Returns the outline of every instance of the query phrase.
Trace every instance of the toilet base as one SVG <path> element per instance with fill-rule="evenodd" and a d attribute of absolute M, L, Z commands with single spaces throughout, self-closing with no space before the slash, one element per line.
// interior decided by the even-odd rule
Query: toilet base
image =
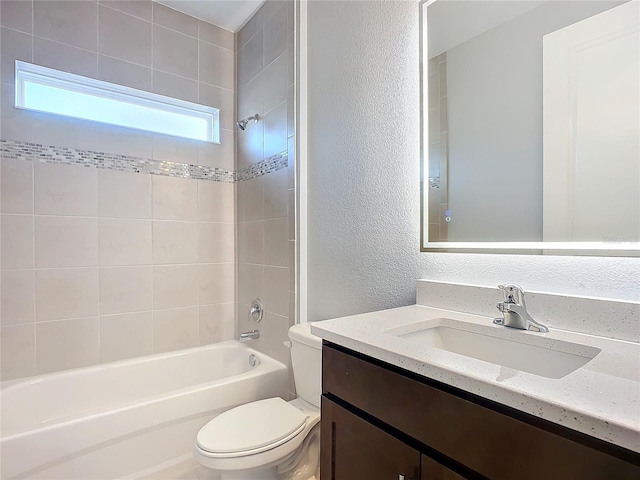
<path fill-rule="evenodd" d="M 268 468 L 264 468 L 251 470 L 239 471 L 231 471 L 221 472 L 220 480 L 278 480 L 278 473 L 276 467 L 272 467 Z"/>
<path fill-rule="evenodd" d="M 218 480 L 283 480 L 282 477 L 278 476 L 276 469 L 266 469 L 262 470 L 258 470 L 241 472 L 232 472 L 222 473 Z M 319 475 L 314 474 L 307 478 L 296 477 L 296 480 L 319 480 Z"/>

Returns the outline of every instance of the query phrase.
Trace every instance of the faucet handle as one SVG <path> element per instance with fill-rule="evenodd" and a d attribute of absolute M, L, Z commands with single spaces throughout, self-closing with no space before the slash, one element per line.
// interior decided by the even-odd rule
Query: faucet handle
<path fill-rule="evenodd" d="M 519 285 L 515 284 L 508 284 L 504 285 L 499 285 L 498 287 L 503 293 L 505 302 L 519 304 L 524 306 L 524 290 Z"/>
<path fill-rule="evenodd" d="M 264 309 L 262 304 L 259 299 L 254 299 L 251 305 L 248 316 L 248 321 L 254 320 L 257 324 L 262 320 L 263 316 Z"/>

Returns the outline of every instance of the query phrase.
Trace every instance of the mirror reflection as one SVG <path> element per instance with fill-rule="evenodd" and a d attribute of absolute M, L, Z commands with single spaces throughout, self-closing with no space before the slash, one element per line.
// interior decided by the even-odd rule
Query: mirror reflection
<path fill-rule="evenodd" d="M 638 2 L 600 1 L 438 1 L 426 4 L 427 34 L 423 52 L 428 54 L 428 98 L 423 98 L 428 114 L 425 143 L 423 242 L 592 242 L 621 243 L 640 242 L 640 100 Z"/>

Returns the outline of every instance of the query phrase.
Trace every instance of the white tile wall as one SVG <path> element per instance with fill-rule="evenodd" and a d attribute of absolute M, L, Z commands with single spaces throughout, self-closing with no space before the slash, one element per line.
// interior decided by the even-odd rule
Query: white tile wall
<path fill-rule="evenodd" d="M 198 221 L 234 223 L 235 219 L 235 200 L 234 191 L 236 186 L 229 183 L 217 183 L 205 181 L 198 181 L 198 208 Z"/>
<path fill-rule="evenodd" d="M 189 264 L 198 262 L 198 247 L 197 226 L 197 222 L 161 221 L 153 221 L 153 260 L 155 264 Z"/>
<path fill-rule="evenodd" d="M 198 37 L 198 31 L 199 21 L 195 18 L 179 12 L 158 3 L 153 3 L 153 10 L 154 22 L 157 24 L 177 31 L 194 37 Z"/>
<path fill-rule="evenodd" d="M 233 184 L 154 176 L 16 160 L 0 159 L 1 278 L 1 380 L 9 379 L 225 340 L 235 335 L 235 188 Z M 235 43 L 234 34 L 148 0 L 134 1 L 0 1 L 0 138 L 216 167 L 233 170 L 235 150 Z M 14 59 L 24 60 L 71 72 L 221 108 L 221 145 L 204 144 L 120 128 L 13 109 Z"/>
<path fill-rule="evenodd" d="M 28 215 L 14 215 L 2 214 L 1 219 L 1 248 L 2 268 L 6 269 L 13 268 L 32 268 L 34 265 L 33 252 L 33 219 Z"/>
<path fill-rule="evenodd" d="M 160 309 L 186 307 L 193 305 L 198 305 L 199 273 L 198 265 L 172 265 L 168 266 L 155 266 L 153 273 L 154 292 L 153 299 L 154 310 Z"/>
<path fill-rule="evenodd" d="M 89 168 L 61 168 L 57 165 L 42 163 L 33 163 L 34 173 L 34 187 L 35 193 L 34 202 L 36 214 L 75 216 L 97 216 L 98 206 L 98 170 Z"/>
<path fill-rule="evenodd" d="M 192 180 L 180 178 L 160 176 L 155 176 L 152 178 L 153 188 L 153 218 L 165 220 L 197 220 L 197 189 L 192 188 Z"/>
<path fill-rule="evenodd" d="M 99 273 L 98 268 L 61 268 L 59 269 L 36 269 L 35 274 L 35 305 L 37 322 L 85 317 L 99 314 Z"/>
<path fill-rule="evenodd" d="M 35 225 L 35 267 L 40 268 L 67 267 L 89 267 L 98 265 L 98 219 L 94 218 L 47 216 L 36 215 L 34 219 Z"/>
<path fill-rule="evenodd" d="M 9 345 L 2 353 L 2 378 L 7 379 L 229 339 L 235 333 L 235 263 L 234 184 L 160 177 L 139 174 L 96 170 L 78 166 L 42 164 L 1 159 L 2 187 L 2 342 Z M 174 220 L 154 220 L 155 214 Z M 87 184 L 94 186 L 93 192 L 86 188 Z M 32 185 L 35 189 L 17 187 Z"/>
<path fill-rule="evenodd" d="M 131 15 L 148 21 L 152 21 L 152 9 L 153 5 L 152 2 L 135 0 L 100 0 L 100 4 L 122 11 Z"/>
<path fill-rule="evenodd" d="M 129 266 L 127 267 L 99 268 L 99 306 L 101 315 L 115 314 L 119 313 L 151 311 L 153 307 L 153 266 Z"/>
<path fill-rule="evenodd" d="M 16 378 L 35 374 L 36 370 L 35 366 L 36 362 L 35 355 L 35 323 L 23 325 L 12 325 L 2 327 L 1 344 L 0 346 L 2 354 L 2 371 L 3 377 L 10 378 Z"/>
<path fill-rule="evenodd" d="M 99 266 L 136 265 L 147 265 L 153 263 L 153 257 L 152 250 L 158 241 L 152 242 L 152 224 L 151 220 L 107 218 L 99 218 Z"/>
<path fill-rule="evenodd" d="M 33 323 L 35 310 L 34 297 L 35 292 L 34 275 L 34 270 L 2 270 L 1 283 L 3 291 L 0 316 L 2 320 L 3 325 L 23 323 Z"/>
<path fill-rule="evenodd" d="M 33 195 L 32 164 L 29 162 L 25 162 L 17 160 L 7 160 L 2 163 L 0 175 L 1 179 L 0 192 L 0 207 L 2 212 L 11 212 L 19 214 L 28 214 L 33 212 Z"/>
<path fill-rule="evenodd" d="M 198 258 L 200 263 L 231 263 L 235 261 L 235 224 L 227 223 L 198 222 Z"/>
<path fill-rule="evenodd" d="M 92 365 L 98 363 L 100 358 L 99 345 L 99 317 L 91 317 L 49 322 L 36 323 L 36 372 L 44 373 L 84 366 Z"/>
<path fill-rule="evenodd" d="M 235 266 L 232 264 L 204 264 L 199 266 L 199 300 L 201 304 L 209 304 L 228 303 L 234 301 L 234 286 Z"/>
<path fill-rule="evenodd" d="M 148 175 L 132 175 L 128 173 L 106 170 L 100 170 L 98 174 L 99 182 L 98 196 L 99 200 L 99 215 L 103 217 L 130 218 L 142 219 L 151 217 L 151 185 L 152 177 Z"/>
<path fill-rule="evenodd" d="M 230 322 L 225 322 L 223 319 L 233 316 L 235 311 L 235 302 L 202 306 L 199 309 L 199 332 L 200 344 L 202 345 L 224 341 L 235 339 L 235 330 Z"/>
<path fill-rule="evenodd" d="M 237 200 L 238 244 L 238 326 L 241 331 L 252 330 L 257 325 L 245 321 L 250 303 L 254 298 L 261 298 L 266 311 L 263 321 L 257 326 L 262 337 L 251 345 L 288 365 L 290 351 L 282 344 L 287 338 L 288 327 L 295 322 L 295 237 L 294 177 L 293 72 L 293 2 L 278 2 L 268 0 L 237 34 L 236 43 L 238 47 L 237 104 L 238 116 L 242 118 L 258 113 L 263 119 L 257 124 L 252 124 L 243 132 L 238 132 L 237 170 L 243 169 L 272 155 L 288 150 L 289 167 L 263 176 L 239 183 Z"/>
<path fill-rule="evenodd" d="M 148 22 L 105 6 L 99 5 L 98 38 L 98 48 L 101 54 L 140 65 L 147 66 L 152 66 L 152 24 Z"/>
<path fill-rule="evenodd" d="M 0 27 L 0 80 L 2 84 L 1 138 L 145 157 L 232 169 L 234 164 L 235 80 L 235 57 L 233 33 L 148 0 L 133 1 L 83 0 L 68 1 L 34 0 L 2 1 Z M 12 106 L 15 59 L 32 62 L 49 67 L 220 108 L 222 121 L 221 143 L 199 152 L 198 144 L 173 138 L 138 133 L 133 136 L 109 126 L 15 110 Z"/>
<path fill-rule="evenodd" d="M 74 2 L 49 0 L 51 1 L 35 1 L 33 5 L 33 16 L 34 32 L 37 36 L 91 51 L 96 51 L 97 39 L 95 33 L 95 26 L 87 20 L 97 18 L 97 2 Z"/>
<path fill-rule="evenodd" d="M 10 1 L 4 1 L 0 2 L 0 24 L 3 26 L 10 26 L 16 30 L 31 33 L 32 31 L 32 6 L 31 2 L 26 2 L 19 0 L 12 0 Z"/>
<path fill-rule="evenodd" d="M 199 343 L 199 307 L 188 307 L 158 311 L 154 313 L 153 326 L 153 337 L 154 351 L 159 352 L 168 351 L 197 346 Z"/>
<path fill-rule="evenodd" d="M 129 358 L 153 353 L 153 315 L 151 311 L 102 316 L 100 322 L 101 362 L 107 362 Z"/>

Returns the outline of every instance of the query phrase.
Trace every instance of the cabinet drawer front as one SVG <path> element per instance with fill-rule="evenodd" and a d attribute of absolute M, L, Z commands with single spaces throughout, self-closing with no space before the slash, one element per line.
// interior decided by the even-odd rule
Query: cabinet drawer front
<path fill-rule="evenodd" d="M 425 455 L 423 455 L 421 461 L 421 480 L 466 480 L 465 478 Z"/>
<path fill-rule="evenodd" d="M 337 397 L 480 474 L 491 479 L 519 480 L 615 479 L 640 478 L 640 467 L 590 447 L 444 391 L 331 347 L 325 344 L 323 348 L 323 393 Z"/>
<path fill-rule="evenodd" d="M 321 437 L 321 480 L 420 480 L 420 471 L 421 457 L 420 452 L 406 445 L 399 440 L 324 397 L 322 403 L 323 419 Z"/>

